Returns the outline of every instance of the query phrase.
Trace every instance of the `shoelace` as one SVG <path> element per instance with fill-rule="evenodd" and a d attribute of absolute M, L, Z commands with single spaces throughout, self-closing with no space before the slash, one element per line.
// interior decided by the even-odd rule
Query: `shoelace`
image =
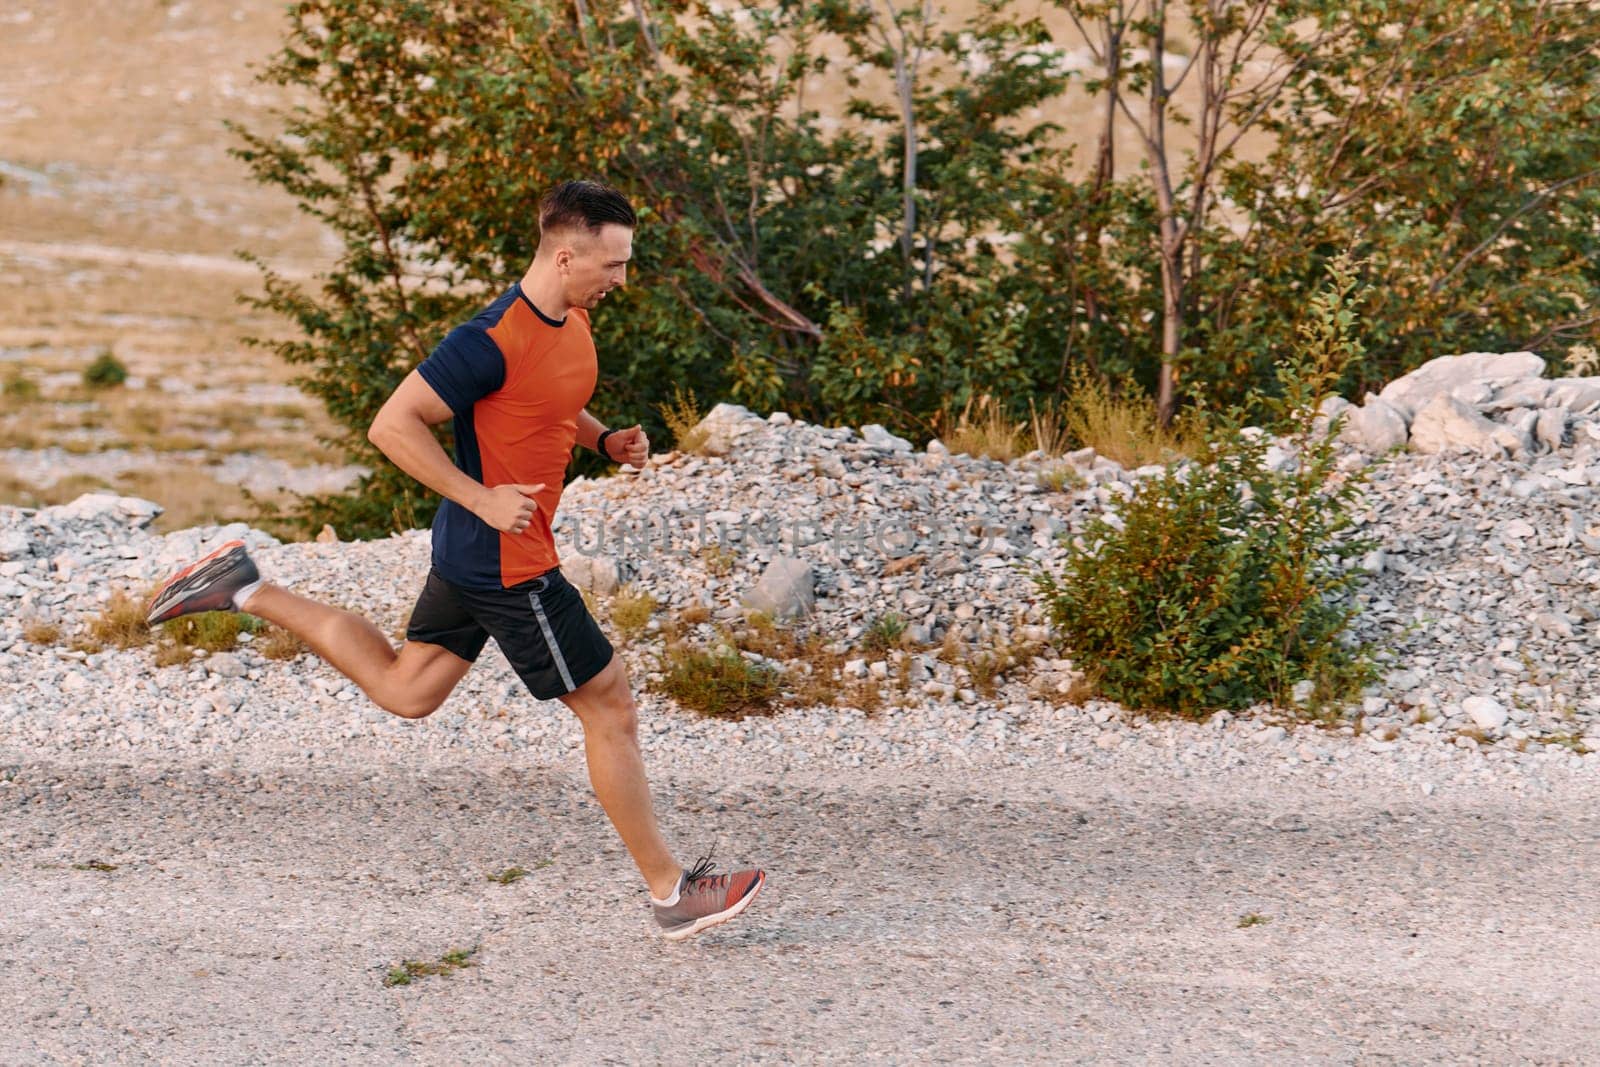
<path fill-rule="evenodd" d="M 709 854 L 698 861 L 684 876 L 685 892 L 704 892 L 711 889 L 726 889 L 730 874 L 714 875 L 715 866 Z"/>

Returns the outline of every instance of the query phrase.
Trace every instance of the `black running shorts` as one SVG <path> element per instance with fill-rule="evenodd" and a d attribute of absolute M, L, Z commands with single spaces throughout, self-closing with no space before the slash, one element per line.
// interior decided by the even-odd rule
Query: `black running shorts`
<path fill-rule="evenodd" d="M 452 584 L 431 571 L 410 617 L 406 639 L 438 645 L 467 661 L 475 661 L 488 638 L 492 636 L 516 672 L 537 699 L 553 699 L 568 694 L 598 674 L 610 662 L 614 650 L 591 616 L 578 590 L 556 569 L 512 587 L 495 590 L 468 589 Z"/>

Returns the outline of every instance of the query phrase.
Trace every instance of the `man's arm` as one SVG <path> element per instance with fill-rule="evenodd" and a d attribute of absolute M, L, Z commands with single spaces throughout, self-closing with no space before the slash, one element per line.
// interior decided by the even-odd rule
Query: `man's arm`
<path fill-rule="evenodd" d="M 462 506 L 499 531 L 520 532 L 526 528 L 537 505 L 528 496 L 544 486 L 511 485 L 486 487 L 456 467 L 431 431 L 431 427 L 452 417 L 450 408 L 414 369 L 382 406 L 369 429 L 368 440 L 403 471 L 442 496 Z"/>
<path fill-rule="evenodd" d="M 649 455 L 649 442 L 641 426 L 637 425 L 618 430 L 607 439 L 604 458 L 620 463 L 642 467 L 647 463 Z M 592 451 L 599 451 L 597 443 L 600 436 L 607 428 L 584 408 L 580 413 L 577 422 L 576 442 Z"/>
<path fill-rule="evenodd" d="M 580 411 L 577 421 L 576 443 L 581 446 L 591 451 L 598 451 L 597 446 L 598 437 L 606 428 L 602 423 L 585 409 Z"/>

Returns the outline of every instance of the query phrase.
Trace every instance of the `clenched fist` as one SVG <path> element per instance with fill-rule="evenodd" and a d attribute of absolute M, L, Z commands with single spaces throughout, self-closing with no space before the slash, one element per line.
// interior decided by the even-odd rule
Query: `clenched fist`
<path fill-rule="evenodd" d="M 647 463 L 649 454 L 649 441 L 641 426 L 637 424 L 632 427 L 613 432 L 606 440 L 607 458 L 616 462 L 641 467 Z"/>
<path fill-rule="evenodd" d="M 544 488 L 544 483 L 528 485 L 506 483 L 488 489 L 475 513 L 485 522 L 498 531 L 519 534 L 523 533 L 529 526 L 539 506 L 533 496 Z"/>

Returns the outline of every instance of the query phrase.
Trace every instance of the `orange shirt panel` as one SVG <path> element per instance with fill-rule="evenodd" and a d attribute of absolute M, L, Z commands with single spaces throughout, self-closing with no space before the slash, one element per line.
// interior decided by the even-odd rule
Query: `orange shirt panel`
<path fill-rule="evenodd" d="M 486 485 L 543 483 L 545 488 L 536 495 L 540 512 L 524 534 L 500 533 L 502 582 L 509 587 L 560 566 L 551 527 L 563 490 L 565 473 L 576 438 L 578 417 L 593 395 L 599 372 L 587 311 L 573 308 L 560 328 L 550 325 L 524 300 L 517 300 L 489 334 L 504 355 L 507 371 L 503 388 L 479 400 L 473 411 Z"/>

